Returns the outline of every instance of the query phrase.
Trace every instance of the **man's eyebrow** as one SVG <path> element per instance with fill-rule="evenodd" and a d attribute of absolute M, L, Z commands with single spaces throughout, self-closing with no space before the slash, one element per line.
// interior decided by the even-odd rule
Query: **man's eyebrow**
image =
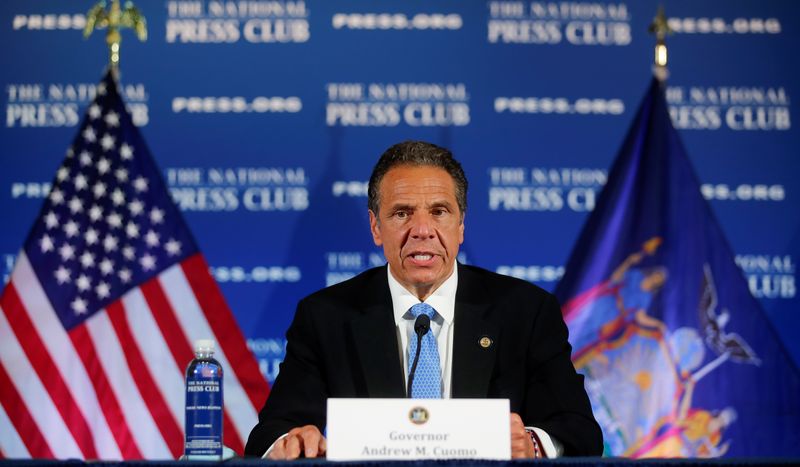
<path fill-rule="evenodd" d="M 389 207 L 391 211 L 404 210 L 412 210 L 417 209 L 412 205 L 408 203 L 402 203 L 398 202 Z"/>
<path fill-rule="evenodd" d="M 452 209 L 453 204 L 446 200 L 436 200 L 426 206 L 429 208 L 443 208 Z"/>

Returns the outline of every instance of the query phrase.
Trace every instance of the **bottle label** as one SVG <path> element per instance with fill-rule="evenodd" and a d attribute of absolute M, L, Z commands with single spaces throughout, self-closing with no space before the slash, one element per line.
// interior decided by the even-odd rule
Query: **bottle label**
<path fill-rule="evenodd" d="M 186 426 L 185 455 L 189 457 L 196 456 L 213 456 L 221 459 L 223 445 L 222 441 L 223 399 L 221 379 L 216 377 L 206 378 L 196 376 L 187 379 L 186 388 Z"/>

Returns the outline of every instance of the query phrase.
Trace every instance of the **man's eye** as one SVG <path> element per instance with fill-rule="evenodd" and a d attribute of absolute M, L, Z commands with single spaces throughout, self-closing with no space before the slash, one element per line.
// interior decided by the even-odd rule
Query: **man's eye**
<path fill-rule="evenodd" d="M 395 213 L 395 216 L 400 219 L 403 219 L 407 217 L 408 215 L 408 213 L 404 211 L 399 211 Z"/>
<path fill-rule="evenodd" d="M 445 214 L 446 212 L 446 210 L 442 209 L 435 209 L 432 211 L 432 215 L 437 216 L 441 216 Z"/>

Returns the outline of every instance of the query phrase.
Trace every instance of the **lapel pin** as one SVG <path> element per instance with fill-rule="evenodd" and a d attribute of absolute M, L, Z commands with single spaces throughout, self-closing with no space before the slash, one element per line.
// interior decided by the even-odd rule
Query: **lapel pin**
<path fill-rule="evenodd" d="M 480 338 L 479 343 L 481 347 L 485 349 L 490 347 L 493 343 L 492 339 L 487 336 L 484 336 Z"/>

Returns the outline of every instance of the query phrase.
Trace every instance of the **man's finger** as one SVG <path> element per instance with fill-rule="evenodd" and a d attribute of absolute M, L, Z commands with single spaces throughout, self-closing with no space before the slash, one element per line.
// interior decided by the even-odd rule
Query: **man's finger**
<path fill-rule="evenodd" d="M 519 415 L 512 412 L 510 415 L 510 428 L 512 459 L 533 457 L 533 449 L 532 442 Z"/>
<path fill-rule="evenodd" d="M 286 437 L 277 441 L 270 452 L 267 457 L 272 460 L 285 460 L 285 445 Z"/>
<path fill-rule="evenodd" d="M 284 439 L 286 440 L 284 452 L 286 453 L 283 459 L 288 460 L 296 459 L 300 456 L 301 448 L 301 442 L 300 437 L 296 434 L 290 434 Z"/>
<path fill-rule="evenodd" d="M 322 438 L 321 434 L 316 427 L 309 427 L 301 432 L 299 436 L 302 438 L 303 443 L 304 454 L 306 458 L 314 458 L 318 456 L 320 439 Z"/>
<path fill-rule="evenodd" d="M 520 416 L 516 413 L 512 412 L 510 414 L 510 418 L 512 430 L 515 426 L 518 427 L 522 427 L 524 430 L 524 425 L 522 421 Z"/>
<path fill-rule="evenodd" d="M 327 442 L 325 437 L 321 435 L 319 445 L 319 454 L 322 455 L 326 454 L 327 450 Z"/>

